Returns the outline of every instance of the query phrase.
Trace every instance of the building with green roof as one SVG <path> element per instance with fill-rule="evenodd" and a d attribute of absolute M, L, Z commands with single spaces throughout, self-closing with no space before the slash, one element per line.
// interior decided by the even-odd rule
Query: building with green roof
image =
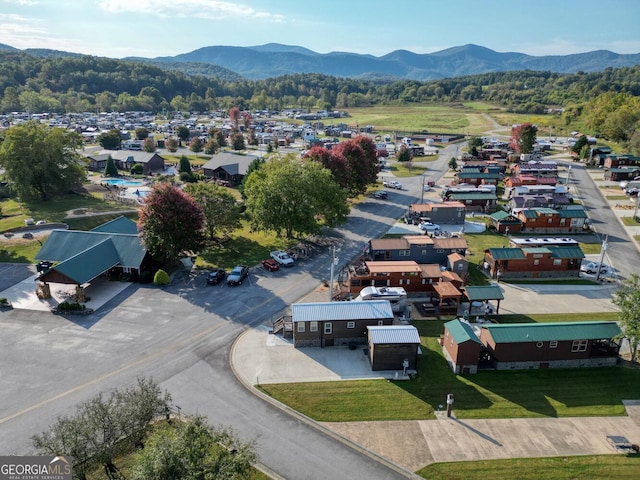
<path fill-rule="evenodd" d="M 473 374 L 477 373 L 480 353 L 482 347 L 482 343 L 469 323 L 458 319 L 454 319 L 444 324 L 444 334 L 441 341 L 444 355 L 451 369 L 457 374 Z"/>
<path fill-rule="evenodd" d="M 579 246 L 548 245 L 543 247 L 515 247 L 491 248 L 486 251 L 484 260 L 488 265 L 491 277 L 497 279 L 500 271 L 499 277 L 503 279 L 517 278 L 521 279 L 532 278 L 577 278 L 580 274 L 580 265 L 585 256 Z"/>

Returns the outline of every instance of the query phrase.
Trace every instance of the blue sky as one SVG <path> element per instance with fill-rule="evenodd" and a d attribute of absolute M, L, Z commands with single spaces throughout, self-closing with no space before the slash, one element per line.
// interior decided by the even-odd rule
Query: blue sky
<path fill-rule="evenodd" d="M 444 0 L 400 0 L 390 1 L 368 0 L 245 0 L 241 1 L 193 0 L 0 0 L 0 42 L 19 48 L 48 48 L 108 57 L 144 56 L 149 57 L 174 55 L 213 45 L 253 46 L 273 42 L 306 47 L 317 52 L 346 51 L 379 56 L 402 48 L 418 53 L 428 53 L 470 43 L 481 45 L 500 52 L 520 52 L 532 55 L 560 55 L 605 49 L 620 53 L 640 53 L 640 0 Z"/>

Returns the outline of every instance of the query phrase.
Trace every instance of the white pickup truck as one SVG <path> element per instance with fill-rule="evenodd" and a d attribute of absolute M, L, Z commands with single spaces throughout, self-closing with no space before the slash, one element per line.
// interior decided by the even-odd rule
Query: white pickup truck
<path fill-rule="evenodd" d="M 392 188 L 400 190 L 402 190 L 402 185 L 400 182 L 393 180 L 383 180 L 383 186 L 388 188 Z"/>
<path fill-rule="evenodd" d="M 279 265 L 286 267 L 293 266 L 295 262 L 291 256 L 285 252 L 276 250 L 271 252 L 270 255 Z"/>

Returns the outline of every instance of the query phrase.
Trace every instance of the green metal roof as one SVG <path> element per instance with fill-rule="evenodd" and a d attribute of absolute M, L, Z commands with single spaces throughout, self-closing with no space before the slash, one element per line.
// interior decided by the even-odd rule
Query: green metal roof
<path fill-rule="evenodd" d="M 558 214 L 560 218 L 587 218 L 587 215 L 584 209 L 574 208 L 565 208 L 567 209 L 562 209 L 558 211 Z"/>
<path fill-rule="evenodd" d="M 490 215 L 491 218 L 497 221 L 503 220 L 511 216 L 509 213 L 504 210 L 498 210 L 498 211 Z"/>
<path fill-rule="evenodd" d="M 558 213 L 557 210 L 550 208 L 545 208 L 541 207 L 539 208 L 533 208 L 529 209 L 537 213 L 537 215 L 552 215 Z"/>
<path fill-rule="evenodd" d="M 524 218 L 530 219 L 534 219 L 538 217 L 538 213 L 534 210 L 530 209 L 525 209 L 520 212 L 520 213 L 526 217 Z"/>
<path fill-rule="evenodd" d="M 459 178 L 470 179 L 468 178 L 491 179 L 498 179 L 500 175 L 499 172 L 469 172 L 466 170 L 461 171 L 463 172 L 459 172 L 455 175 Z"/>
<path fill-rule="evenodd" d="M 579 246 L 551 246 L 547 248 L 552 252 L 552 258 L 558 258 L 581 259 L 586 257 L 583 252 Z"/>
<path fill-rule="evenodd" d="M 456 193 L 452 193 L 449 195 L 449 199 L 454 200 L 496 200 L 497 196 L 492 193 L 474 193 L 476 192 L 470 193 L 458 192 Z"/>
<path fill-rule="evenodd" d="M 462 322 L 457 319 L 455 319 L 445 323 L 444 326 L 451 334 L 456 344 L 460 344 L 468 341 L 472 341 L 481 344 L 480 340 L 475 334 L 470 326 L 466 323 Z"/>
<path fill-rule="evenodd" d="M 639 171 L 640 169 L 638 166 L 628 166 L 626 167 L 620 167 L 610 168 L 609 171 L 613 173 L 629 173 Z"/>
<path fill-rule="evenodd" d="M 551 251 L 546 247 L 524 247 L 526 248 L 521 248 L 521 249 L 524 253 L 531 254 L 542 254 L 551 253 Z"/>
<path fill-rule="evenodd" d="M 93 232 L 114 233 L 121 234 L 132 234 L 137 235 L 138 231 L 136 223 L 132 220 L 124 216 L 120 216 L 115 219 L 98 226 L 91 230 Z"/>
<path fill-rule="evenodd" d="M 88 282 L 94 278 L 120 263 L 119 256 L 111 239 L 107 238 L 102 242 L 56 265 L 52 270 L 58 271 L 79 284 L 83 284 Z"/>
<path fill-rule="evenodd" d="M 525 259 L 526 257 L 521 248 L 513 247 L 506 247 L 502 248 L 490 248 L 489 252 L 492 257 L 497 260 L 506 260 Z"/>
<path fill-rule="evenodd" d="M 464 287 L 464 292 L 466 297 L 471 301 L 499 300 L 505 299 L 502 291 L 498 285 L 489 285 L 485 286 L 470 286 Z"/>
<path fill-rule="evenodd" d="M 562 341 L 590 339 L 610 339 L 622 333 L 616 322 L 604 321 L 594 321 L 592 322 L 569 322 L 547 323 L 505 324 L 492 324 L 481 327 L 487 329 L 496 343 L 508 343 L 550 341 Z"/>

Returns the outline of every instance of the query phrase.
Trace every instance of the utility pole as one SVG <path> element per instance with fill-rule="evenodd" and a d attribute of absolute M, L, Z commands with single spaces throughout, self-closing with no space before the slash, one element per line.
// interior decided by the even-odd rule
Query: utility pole
<path fill-rule="evenodd" d="M 636 202 L 633 217 L 635 222 L 636 220 L 637 222 L 637 217 L 638 211 L 640 204 L 640 193 L 636 195 Z"/>
<path fill-rule="evenodd" d="M 423 173 L 422 178 L 422 183 L 421 200 L 421 204 L 424 204 L 424 193 L 425 187 L 425 176 Z"/>
<path fill-rule="evenodd" d="M 608 234 L 605 234 L 605 238 L 602 243 L 601 249 L 601 253 L 598 267 L 596 277 L 596 281 L 599 281 L 602 267 L 606 250 L 607 250 L 608 244 Z"/>
<path fill-rule="evenodd" d="M 336 245 L 332 246 L 332 255 L 330 273 L 329 297 L 329 302 L 333 301 L 333 296 L 334 274 L 334 267 L 337 263 L 338 259 L 336 256 L 335 246 Z"/>

